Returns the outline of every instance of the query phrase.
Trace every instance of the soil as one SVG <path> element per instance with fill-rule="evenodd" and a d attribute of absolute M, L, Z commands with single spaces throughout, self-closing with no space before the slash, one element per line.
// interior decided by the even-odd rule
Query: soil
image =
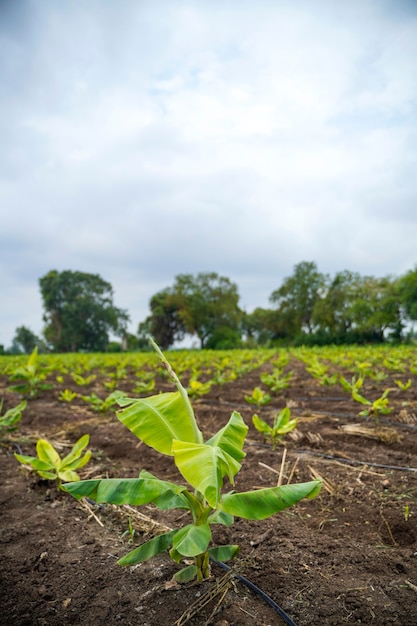
<path fill-rule="evenodd" d="M 390 386 L 390 405 L 395 409 L 377 424 L 358 417 L 358 406 L 340 386 L 323 387 L 306 372 L 302 363 L 293 359 L 288 368 L 295 372 L 289 388 L 263 408 L 249 406 L 243 398 L 259 383 L 260 372 L 272 369 L 270 363 L 223 387 L 212 387 L 209 394 L 193 402 L 199 425 L 206 438 L 225 424 L 233 410 L 239 411 L 250 427 L 243 464 L 236 486 L 238 490 L 276 485 L 285 449 L 283 481 L 300 482 L 319 475 L 325 480 L 320 495 L 259 523 L 237 519 L 232 527 L 213 526 L 215 543 L 238 543 L 242 549 L 231 570 L 249 579 L 283 608 L 299 626 L 323 624 L 329 626 L 345 624 L 400 625 L 415 623 L 417 612 L 417 416 L 417 379 L 408 391 L 400 391 L 391 377 L 382 383 L 366 382 L 362 395 L 375 398 Z M 3 624 L 16 626 L 117 625 L 265 625 L 286 623 L 262 598 L 214 564 L 211 578 L 203 583 L 179 586 L 171 581 L 178 567 L 164 554 L 138 566 L 123 568 L 115 562 L 135 546 L 168 528 L 188 523 L 180 511 L 162 512 L 150 506 L 133 509 L 79 502 L 29 473 L 17 463 L 12 453 L 34 454 L 37 438 L 46 438 L 65 454 L 78 437 L 88 432 L 93 458 L 81 471 L 82 477 L 135 477 L 144 468 L 162 478 L 177 481 L 179 477 L 170 457 L 162 457 L 139 442 L 117 419 L 112 411 L 105 415 L 96 414 L 78 398 L 68 405 L 58 400 L 59 392 L 66 388 L 80 391 L 69 378 L 29 402 L 17 431 L 3 439 L 0 454 L 1 607 Z M 287 404 L 299 421 L 296 431 L 273 451 L 251 424 L 253 412 L 268 420 Z M 4 410 L 17 404 L 20 396 L 8 390 L 9 382 L 6 376 L 0 377 L 0 397 L 4 397 Z M 82 392 L 107 396 L 99 377 Z M 343 427 L 359 423 L 370 432 L 349 434 Z M 131 391 L 133 382 L 127 378 L 119 388 Z M 168 389 L 166 379 L 160 379 L 156 388 Z"/>

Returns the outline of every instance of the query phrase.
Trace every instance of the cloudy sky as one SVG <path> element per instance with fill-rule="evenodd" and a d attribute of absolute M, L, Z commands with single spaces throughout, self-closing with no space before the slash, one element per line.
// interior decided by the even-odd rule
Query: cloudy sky
<path fill-rule="evenodd" d="M 149 298 L 159 289 L 172 285 L 176 274 L 215 271 L 237 283 L 245 310 L 268 305 L 269 296 L 300 261 L 316 261 L 320 270 L 331 274 L 346 269 L 376 276 L 403 274 L 417 264 L 417 3 L 413 0 L 256 0 L 60 0 L 0 0 L 0 343 L 9 346 L 16 327 L 24 324 L 38 334 L 42 329 L 42 307 L 38 279 L 52 269 L 97 273 L 113 285 L 115 305 L 130 311 L 132 332 L 148 313 Z"/>

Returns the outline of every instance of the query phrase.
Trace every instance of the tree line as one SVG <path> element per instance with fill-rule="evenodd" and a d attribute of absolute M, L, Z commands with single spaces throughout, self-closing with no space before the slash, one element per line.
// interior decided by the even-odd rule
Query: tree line
<path fill-rule="evenodd" d="M 402 276 L 377 278 L 345 270 L 332 276 L 320 272 L 315 262 L 303 261 L 294 266 L 293 271 L 271 295 L 269 308 L 257 308 L 249 314 L 240 307 L 238 287 L 228 278 L 215 273 L 181 274 L 175 277 L 174 284 L 152 295 L 149 304 L 150 314 L 140 323 L 136 334 L 129 333 L 127 329 L 130 318 L 128 312 L 115 306 L 112 286 L 98 275 L 69 270 L 61 272 L 53 270 L 39 280 L 44 313 L 45 326 L 41 339 L 25 326 L 18 326 L 9 353 L 31 352 L 36 345 L 44 351 L 67 352 L 87 351 L 148 350 L 147 337 L 150 333 L 165 351 L 187 337 L 197 338 L 200 349 L 229 349 L 243 347 L 283 345 L 311 345 L 396 342 L 413 339 L 412 324 L 417 318 L 417 267 Z M 112 334 L 119 341 L 111 341 Z"/>

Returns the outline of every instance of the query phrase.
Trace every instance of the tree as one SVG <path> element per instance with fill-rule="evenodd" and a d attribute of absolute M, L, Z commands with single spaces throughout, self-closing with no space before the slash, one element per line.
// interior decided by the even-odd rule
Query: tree
<path fill-rule="evenodd" d="M 329 284 L 325 293 L 316 303 L 313 313 L 313 320 L 321 332 L 327 333 L 327 339 L 336 342 L 357 342 L 361 343 L 369 341 L 384 342 L 388 330 L 392 338 L 400 339 L 403 326 L 401 321 L 399 297 L 395 281 L 389 277 L 383 278 L 375 278 L 371 276 L 363 277 L 356 273 L 345 271 L 336 274 L 334 278 Z"/>
<path fill-rule="evenodd" d="M 398 284 L 398 290 L 401 303 L 405 313 L 406 318 L 413 321 L 417 319 L 417 266 L 415 269 L 410 271 L 404 276 L 399 279 Z"/>
<path fill-rule="evenodd" d="M 153 336 L 156 342 L 162 350 L 166 350 L 177 341 L 181 341 L 184 337 L 185 333 L 185 329 L 180 314 L 179 300 L 170 288 L 166 288 L 152 296 L 149 305 L 152 313 L 147 317 L 145 321 L 139 324 L 138 332 L 140 345 L 146 344 L 149 348 L 149 343 L 146 338 L 149 334 Z"/>
<path fill-rule="evenodd" d="M 200 273 L 196 276 L 189 274 L 182 274 L 177 276 L 173 289 L 179 308 L 179 314 L 186 332 L 192 335 L 196 335 L 200 340 L 201 349 L 205 347 L 207 342 L 220 327 L 227 327 L 233 330 L 238 330 L 242 312 L 238 305 L 239 297 L 237 285 L 233 283 L 226 277 L 219 276 L 216 272 L 210 273 Z"/>
<path fill-rule="evenodd" d="M 244 313 L 242 318 L 241 325 L 242 331 L 246 338 L 247 346 L 260 345 L 267 345 L 274 339 L 278 337 L 283 329 L 280 325 L 278 320 L 276 311 L 270 309 L 266 309 L 258 306 L 252 313 Z"/>
<path fill-rule="evenodd" d="M 242 313 L 238 305 L 239 297 L 237 286 L 227 278 L 214 273 L 200 273 L 196 276 L 189 274 L 183 274 L 176 276 L 174 285 L 159 292 L 152 297 L 150 302 L 151 314 L 139 327 L 139 335 L 152 334 L 161 348 L 165 349 L 171 346 L 175 341 L 182 340 L 186 334 L 195 335 L 199 338 L 201 348 L 237 345 L 240 341 L 239 325 Z"/>
<path fill-rule="evenodd" d="M 40 344 L 40 339 L 28 328 L 24 326 L 16 327 L 14 339 L 13 337 L 12 344 L 11 353 L 24 353 L 29 354 L 33 351 L 36 346 Z"/>
<path fill-rule="evenodd" d="M 356 332 L 362 336 L 364 340 L 382 342 L 386 339 L 385 335 L 386 331 L 390 331 L 393 339 L 400 339 L 403 328 L 403 324 L 401 319 L 400 302 L 398 291 L 397 281 L 389 277 L 379 278 L 369 276 L 361 278 L 357 295 L 352 305 L 352 310 L 353 326 Z"/>
<path fill-rule="evenodd" d="M 109 341 L 109 335 L 111 331 L 118 336 L 123 336 L 126 331 L 127 323 L 129 319 L 127 312 L 114 306 L 112 286 L 98 275 L 69 270 L 61 272 L 53 270 L 39 280 L 45 313 L 43 318 L 46 323 L 44 334 L 47 341 L 52 345 L 54 350 L 61 352 L 85 350 L 90 351 L 105 351 Z"/>
<path fill-rule="evenodd" d="M 358 296 L 361 284 L 361 278 L 359 274 L 347 270 L 336 273 L 335 277 L 329 282 L 324 295 L 315 302 L 312 319 L 314 324 L 318 327 L 321 332 L 327 333 L 332 341 L 345 341 L 347 338 L 347 333 L 351 330 L 354 323 L 353 304 Z"/>
<path fill-rule="evenodd" d="M 318 271 L 315 262 L 301 262 L 294 267 L 294 273 L 285 279 L 281 287 L 274 291 L 270 297 L 270 301 L 277 306 L 277 313 L 288 329 L 289 333 L 293 337 L 303 332 L 312 333 L 314 325 L 313 320 L 313 313 L 316 303 L 322 294 L 326 281 L 326 277 Z"/>

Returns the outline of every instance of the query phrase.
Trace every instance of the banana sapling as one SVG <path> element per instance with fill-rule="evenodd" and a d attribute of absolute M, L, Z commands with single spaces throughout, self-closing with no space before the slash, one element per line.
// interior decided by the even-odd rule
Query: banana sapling
<path fill-rule="evenodd" d="M 294 504 L 305 497 L 314 498 L 321 489 L 321 480 L 244 492 L 222 491 L 226 480 L 233 486 L 235 477 L 241 468 L 241 462 L 245 456 L 243 447 L 248 429 L 239 413 L 233 412 L 227 424 L 205 442 L 196 421 L 187 392 L 157 345 L 151 340 L 152 344 L 177 387 L 177 391 L 138 399 L 120 397 L 117 402 L 122 408 L 117 415 L 120 421 L 143 442 L 162 454 L 170 456 L 188 486 L 162 480 L 145 470 L 141 471 L 138 478 L 89 480 L 67 484 L 62 488 L 78 499 L 89 497 L 98 503 L 127 504 L 138 506 L 152 503 L 161 510 L 182 509 L 190 513 L 190 522 L 183 527 L 166 532 L 139 546 L 118 561 L 120 565 L 134 565 L 169 549 L 171 558 L 179 564 L 185 559 L 193 559 L 192 564 L 188 564 L 175 575 L 176 581 L 185 582 L 195 579 L 200 581 L 210 576 L 210 559 L 229 560 L 238 553 L 239 547 L 235 545 L 211 547 L 211 526 L 215 524 L 232 525 L 235 516 L 253 520 L 264 519 Z"/>
<path fill-rule="evenodd" d="M 10 381 L 19 381 L 18 383 L 11 386 L 10 389 L 11 390 L 34 399 L 40 390 L 48 390 L 52 388 L 52 385 L 44 382 L 49 372 L 47 368 L 41 366 L 39 362 L 38 349 L 36 346 L 25 365 L 19 367 L 14 371 L 10 377 Z"/>
<path fill-rule="evenodd" d="M 368 408 L 361 411 L 358 415 L 362 417 L 366 417 L 373 416 L 377 422 L 379 414 L 390 414 L 394 409 L 388 406 L 389 402 L 388 395 L 390 390 L 386 389 L 381 396 L 372 402 L 368 400 L 361 395 L 357 391 L 352 391 L 352 398 L 356 401 L 368 407 Z"/>
<path fill-rule="evenodd" d="M 293 376 L 293 370 L 284 375 L 281 370 L 275 368 L 271 374 L 265 373 L 261 374 L 260 378 L 262 382 L 274 392 L 278 393 L 285 389 L 289 387 L 290 381 Z"/>
<path fill-rule="evenodd" d="M 290 408 L 286 407 L 276 415 L 272 426 L 271 426 L 257 415 L 258 414 L 253 415 L 252 420 L 254 426 L 258 432 L 262 433 L 266 439 L 271 441 L 272 449 L 276 449 L 276 446 L 287 433 L 295 429 L 297 425 L 297 418 L 291 419 L 290 420 L 291 414 Z"/>
<path fill-rule="evenodd" d="M 400 390 L 404 391 L 408 390 L 411 386 L 412 382 L 411 379 L 408 379 L 405 383 L 400 380 L 395 380 L 396 385 L 398 386 Z"/>
<path fill-rule="evenodd" d="M 19 462 L 33 470 L 35 470 L 41 478 L 49 480 L 55 480 L 58 489 L 62 489 L 62 482 L 71 482 L 80 480 L 79 476 L 75 470 L 82 468 L 87 464 L 91 456 L 91 451 L 87 451 L 82 457 L 83 452 L 89 442 L 89 435 L 84 435 L 75 443 L 68 455 L 61 459 L 58 453 L 52 445 L 47 440 L 39 439 L 36 446 L 37 457 L 26 456 L 15 453 L 15 457 Z"/>
<path fill-rule="evenodd" d="M 18 424 L 27 405 L 27 401 L 22 401 L 16 406 L 7 410 L 4 414 L 0 416 L 0 437 L 3 432 L 10 432 L 16 429 Z M 0 414 L 3 407 L 3 400 L 0 400 Z"/>
<path fill-rule="evenodd" d="M 78 397 L 78 394 L 68 389 L 66 389 L 60 393 L 59 397 L 59 401 L 67 403 L 71 403 L 74 399 Z"/>
<path fill-rule="evenodd" d="M 270 403 L 272 397 L 268 393 L 263 391 L 260 387 L 256 386 L 253 390 L 251 396 L 245 394 L 245 400 L 250 404 L 254 404 L 259 407 Z"/>
<path fill-rule="evenodd" d="M 112 408 L 117 404 L 118 398 L 124 395 L 122 391 L 117 390 L 114 391 L 104 399 L 99 398 L 95 393 L 90 394 L 89 396 L 85 395 L 81 395 L 82 400 L 90 405 L 90 406 L 95 412 L 104 413 L 108 412 Z"/>

